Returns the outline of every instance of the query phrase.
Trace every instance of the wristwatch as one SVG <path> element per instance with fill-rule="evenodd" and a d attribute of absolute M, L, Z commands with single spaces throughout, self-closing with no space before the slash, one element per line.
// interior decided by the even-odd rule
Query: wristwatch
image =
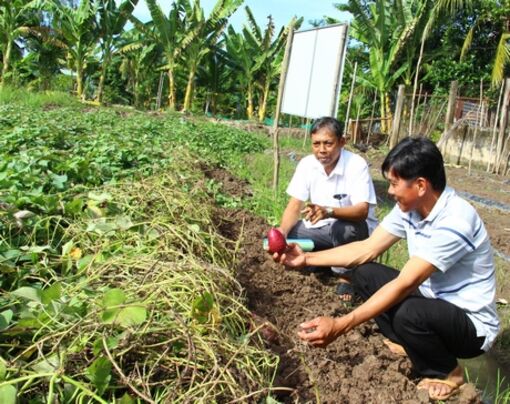
<path fill-rule="evenodd" d="M 332 218 L 334 214 L 334 209 L 331 207 L 326 207 L 326 210 L 327 218 Z"/>

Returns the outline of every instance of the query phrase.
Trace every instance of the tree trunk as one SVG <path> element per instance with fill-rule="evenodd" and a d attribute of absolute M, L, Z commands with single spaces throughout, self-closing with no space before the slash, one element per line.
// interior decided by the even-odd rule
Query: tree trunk
<path fill-rule="evenodd" d="M 103 99 L 104 89 L 107 71 L 110 61 L 110 50 L 109 47 L 107 51 L 106 49 L 104 53 L 103 62 L 101 68 L 101 73 L 98 87 L 97 98 L 97 102 L 102 105 L 103 103 Z"/>
<path fill-rule="evenodd" d="M 259 122 L 263 122 L 265 118 L 267 105 L 268 96 L 270 88 L 270 82 L 268 79 L 265 84 L 263 89 L 263 93 L 261 99 L 259 103 L 259 109 L 258 114 Z"/>
<path fill-rule="evenodd" d="M 76 77 L 77 83 L 77 96 L 80 100 L 84 101 L 85 99 L 84 95 L 83 80 L 83 67 L 80 61 L 77 64 L 77 73 Z"/>
<path fill-rule="evenodd" d="M 254 110 L 253 101 L 253 87 L 251 83 L 248 84 L 247 95 L 247 103 L 248 101 L 247 110 L 247 116 L 250 121 L 253 117 Z"/>
<path fill-rule="evenodd" d="M 386 134 L 388 133 L 387 129 L 387 121 L 385 120 L 386 114 L 386 94 L 382 91 L 379 92 L 380 96 L 380 104 L 381 124 L 381 131 Z"/>
<path fill-rule="evenodd" d="M 6 81 L 6 75 L 8 72 L 10 65 L 10 61 L 12 50 L 12 46 L 13 42 L 10 40 L 8 40 L 6 50 L 4 55 L 3 56 L 3 61 L 2 74 L 0 78 L 0 85 L 4 85 Z"/>
<path fill-rule="evenodd" d="M 173 69 L 169 69 L 167 74 L 169 79 L 169 93 L 168 97 L 169 107 L 170 110 L 175 110 L 176 98 L 175 90 L 174 73 Z"/>
<path fill-rule="evenodd" d="M 392 113 L 390 103 L 390 98 L 388 94 L 389 93 L 385 93 L 385 114 L 384 119 L 385 117 L 385 123 L 388 135 L 391 131 L 392 117 Z"/>
<path fill-rule="evenodd" d="M 190 66 L 190 70 L 188 75 L 188 79 L 186 89 L 184 103 L 182 111 L 184 112 L 191 109 L 191 103 L 193 88 L 193 83 L 195 76 L 196 71 L 196 67 L 194 66 Z"/>

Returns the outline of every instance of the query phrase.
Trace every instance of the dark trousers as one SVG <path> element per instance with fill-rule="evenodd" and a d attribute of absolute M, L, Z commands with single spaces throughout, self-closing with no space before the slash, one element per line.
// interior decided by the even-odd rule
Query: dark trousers
<path fill-rule="evenodd" d="M 319 228 L 306 228 L 303 221 L 299 220 L 291 230 L 288 235 L 288 238 L 302 238 L 313 239 L 315 246 L 314 251 L 318 251 L 328 249 L 351 242 L 366 239 L 368 236 L 368 229 L 366 221 L 354 222 L 342 220 L 337 220 Z"/>
<path fill-rule="evenodd" d="M 485 337 L 477 337 L 475 326 L 463 310 L 453 304 L 443 300 L 426 298 L 417 291 L 375 319 L 383 335 L 392 341 L 403 346 L 414 367 L 419 374 L 428 377 L 444 378 L 458 365 L 457 358 L 470 358 L 483 354 L 482 347 Z M 365 301 L 384 285 L 398 276 L 399 272 L 394 269 L 378 263 L 369 263 L 357 267 L 353 273 L 352 280 L 356 291 Z"/>

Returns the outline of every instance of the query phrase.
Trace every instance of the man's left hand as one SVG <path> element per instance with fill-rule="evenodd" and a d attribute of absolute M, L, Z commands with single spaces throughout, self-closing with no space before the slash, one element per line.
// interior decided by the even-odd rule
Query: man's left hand
<path fill-rule="evenodd" d="M 318 317 L 310 321 L 300 324 L 301 331 L 298 332 L 298 336 L 304 341 L 316 347 L 325 347 L 335 340 L 339 336 L 348 331 L 349 320 L 347 315 L 339 318 L 325 317 Z"/>
<path fill-rule="evenodd" d="M 305 214 L 304 215 L 305 220 L 309 220 L 312 224 L 315 224 L 320 220 L 327 218 L 328 216 L 326 209 L 326 208 L 316 204 L 310 203 L 308 203 L 301 213 Z"/>

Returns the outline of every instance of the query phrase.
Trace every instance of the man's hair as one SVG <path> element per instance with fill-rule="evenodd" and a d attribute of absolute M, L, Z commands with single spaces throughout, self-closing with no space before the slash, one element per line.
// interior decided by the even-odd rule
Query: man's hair
<path fill-rule="evenodd" d="M 396 176 L 405 180 L 413 180 L 420 177 L 427 179 L 431 184 L 434 190 L 439 191 L 443 191 L 446 185 L 446 178 L 443 158 L 437 146 L 429 139 L 422 137 L 407 137 L 398 143 L 389 153 L 386 157 L 382 165 L 381 170 L 384 177 L 390 172 Z"/>
<path fill-rule="evenodd" d="M 343 135 L 343 124 L 336 119 L 331 117 L 321 117 L 314 121 L 310 133 L 313 134 L 324 128 L 328 129 L 331 133 L 335 134 L 337 138 L 341 138 Z"/>

